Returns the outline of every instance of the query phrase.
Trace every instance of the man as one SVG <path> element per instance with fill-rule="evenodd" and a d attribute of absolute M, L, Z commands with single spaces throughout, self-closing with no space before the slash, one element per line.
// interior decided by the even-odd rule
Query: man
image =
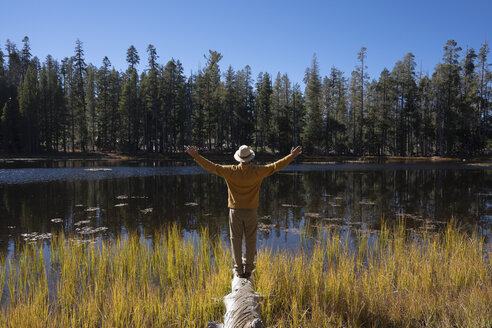
<path fill-rule="evenodd" d="M 230 233 L 231 245 L 234 264 L 234 274 L 242 278 L 249 278 L 255 267 L 254 260 L 256 252 L 257 224 L 257 209 L 259 201 L 259 191 L 263 179 L 284 168 L 295 159 L 298 155 L 302 153 L 302 147 L 298 146 L 292 148 L 290 154 L 276 162 L 267 165 L 255 166 L 251 165 L 251 160 L 255 157 L 255 153 L 246 145 L 242 145 L 236 152 L 234 158 L 240 163 L 237 165 L 220 165 L 212 162 L 199 155 L 197 147 L 191 146 L 185 147 L 186 152 L 193 157 L 196 162 L 206 170 L 219 176 L 225 179 L 228 189 L 228 198 Z M 245 257 L 246 261 L 244 266 L 242 259 L 242 240 L 244 235 L 246 243 L 246 253 Z"/>

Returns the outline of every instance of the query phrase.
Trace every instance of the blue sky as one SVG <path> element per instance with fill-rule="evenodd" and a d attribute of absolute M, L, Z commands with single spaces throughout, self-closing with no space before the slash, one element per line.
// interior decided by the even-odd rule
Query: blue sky
<path fill-rule="evenodd" d="M 126 69 L 126 51 L 131 44 L 137 47 L 141 60 L 138 70 L 146 69 L 147 61 L 146 47 L 150 43 L 156 47 L 160 63 L 165 63 L 172 58 L 178 59 L 183 63 L 186 75 L 205 66 L 204 56 L 210 48 L 223 54 L 220 66 L 223 73 L 230 64 L 236 71 L 249 64 L 255 78 L 259 72 L 268 72 L 275 77 L 278 72 L 287 73 L 293 82 L 301 83 L 305 70 L 311 63 L 313 52 L 317 54 L 321 75 L 328 75 L 332 66 L 340 68 L 348 78 L 357 63 L 357 53 L 362 46 L 367 47 L 367 66 L 371 78 L 378 78 L 381 71 L 386 67 L 391 70 L 396 62 L 409 52 L 414 54 L 419 69 L 430 74 L 442 56 L 442 49 L 448 39 L 455 39 L 464 50 L 468 46 L 478 50 L 483 42 L 492 36 L 492 1 L 479 0 L 455 1 L 434 0 L 420 1 L 292 1 L 288 0 L 238 1 L 192 1 L 106 0 L 78 2 L 68 0 L 62 1 L 3 0 L 0 6 L 0 40 L 3 49 L 6 40 L 10 39 L 21 49 L 24 35 L 30 36 L 32 52 L 43 61 L 48 54 L 59 60 L 72 55 L 77 37 L 83 42 L 87 62 L 101 67 L 103 57 L 107 56 L 118 71 Z"/>

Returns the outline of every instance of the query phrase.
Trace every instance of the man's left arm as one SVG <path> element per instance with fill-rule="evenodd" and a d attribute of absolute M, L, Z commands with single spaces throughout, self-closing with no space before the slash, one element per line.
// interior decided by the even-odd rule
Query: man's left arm
<path fill-rule="evenodd" d="M 198 154 L 198 150 L 197 147 L 193 146 L 185 146 L 185 151 L 202 167 L 206 170 L 210 172 L 218 175 L 222 177 L 225 177 L 227 171 L 223 165 L 217 164 L 210 161 L 202 156 Z"/>

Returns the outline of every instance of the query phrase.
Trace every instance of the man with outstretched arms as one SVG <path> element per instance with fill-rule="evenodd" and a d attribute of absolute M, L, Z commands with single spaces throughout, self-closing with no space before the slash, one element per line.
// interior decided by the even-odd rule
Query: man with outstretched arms
<path fill-rule="evenodd" d="M 250 165 L 256 154 L 247 145 L 243 145 L 236 151 L 234 158 L 240 163 L 236 165 L 222 165 L 214 163 L 199 155 L 197 147 L 191 146 L 185 147 L 187 153 L 193 157 L 196 162 L 206 170 L 219 176 L 225 179 L 228 189 L 229 224 L 232 253 L 234 262 L 234 274 L 242 278 L 250 278 L 251 274 L 255 267 L 254 260 L 256 252 L 257 226 L 257 209 L 259 201 L 259 191 L 263 179 L 286 167 L 290 163 L 302 152 L 302 146 L 293 147 L 289 155 L 273 163 L 265 165 Z M 245 257 L 246 261 L 243 265 L 242 256 L 242 241 L 244 235 L 246 246 L 246 252 Z"/>

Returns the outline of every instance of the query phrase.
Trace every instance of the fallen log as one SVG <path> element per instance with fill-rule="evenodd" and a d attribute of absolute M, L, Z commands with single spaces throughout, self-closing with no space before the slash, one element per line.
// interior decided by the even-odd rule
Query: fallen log
<path fill-rule="evenodd" d="M 103 171 L 101 172 L 108 171 L 112 171 L 112 169 L 110 168 L 86 168 L 88 169 L 84 169 L 85 171 L 92 172 L 96 172 Z"/>
<path fill-rule="evenodd" d="M 223 300 L 226 308 L 226 312 L 224 318 L 224 325 L 214 321 L 208 323 L 207 328 L 265 328 L 264 324 L 259 313 L 259 308 L 260 302 L 264 297 L 255 292 L 251 281 L 245 278 L 240 278 L 235 276 L 231 282 L 232 292 L 224 297 Z"/>

